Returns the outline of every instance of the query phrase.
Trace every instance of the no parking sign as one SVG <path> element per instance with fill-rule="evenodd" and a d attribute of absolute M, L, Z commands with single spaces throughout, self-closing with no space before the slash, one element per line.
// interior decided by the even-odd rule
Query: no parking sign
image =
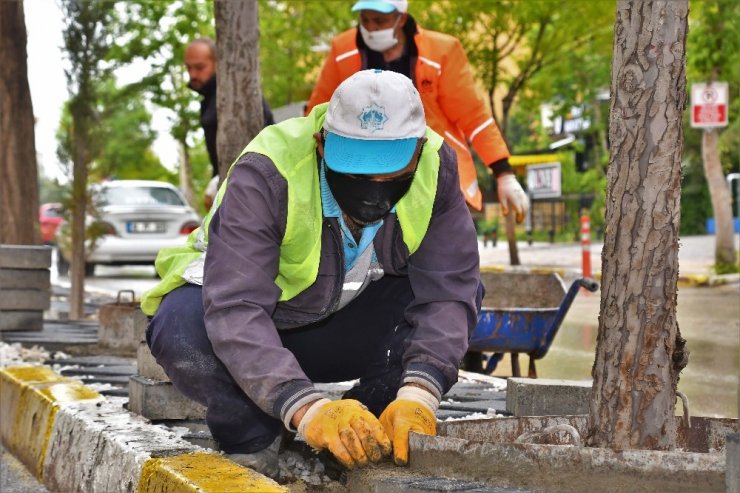
<path fill-rule="evenodd" d="M 693 84 L 691 88 L 691 126 L 694 128 L 709 128 L 724 127 L 728 125 L 728 82 L 713 82 L 711 83 L 701 83 Z"/>

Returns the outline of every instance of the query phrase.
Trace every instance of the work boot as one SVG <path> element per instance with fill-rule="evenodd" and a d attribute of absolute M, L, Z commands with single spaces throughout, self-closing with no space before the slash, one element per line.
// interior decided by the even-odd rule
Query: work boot
<path fill-rule="evenodd" d="M 282 435 L 280 435 L 267 447 L 254 453 L 246 453 L 228 454 L 229 459 L 238 464 L 256 471 L 275 480 L 279 477 L 279 466 L 278 453 L 280 448 Z"/>

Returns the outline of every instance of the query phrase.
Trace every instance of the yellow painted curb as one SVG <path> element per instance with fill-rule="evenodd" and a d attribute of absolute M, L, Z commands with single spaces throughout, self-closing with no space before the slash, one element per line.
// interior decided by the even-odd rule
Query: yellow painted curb
<path fill-rule="evenodd" d="M 692 287 L 709 285 L 710 277 L 706 275 L 692 274 L 688 274 L 686 275 L 679 275 L 678 282 L 678 287 Z"/>
<path fill-rule="evenodd" d="M 37 478 L 42 479 L 43 461 L 55 417 L 60 405 L 86 400 L 98 400 L 103 398 L 99 394 L 76 380 L 58 375 L 49 368 L 42 366 L 31 366 L 27 367 L 12 367 L 0 369 L 0 429 L 0 436 L 5 447 L 33 472 Z"/>
<path fill-rule="evenodd" d="M 269 478 L 249 469 L 240 466 L 223 456 L 206 453 L 197 452 L 164 458 L 151 458 L 144 465 L 138 487 L 137 493 L 174 493 L 178 492 L 227 493 L 231 492 L 254 493 L 288 492 L 289 490 Z"/>

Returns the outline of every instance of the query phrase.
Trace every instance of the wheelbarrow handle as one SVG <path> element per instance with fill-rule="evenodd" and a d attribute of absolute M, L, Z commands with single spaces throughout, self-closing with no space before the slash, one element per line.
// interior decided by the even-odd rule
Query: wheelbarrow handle
<path fill-rule="evenodd" d="M 580 286 L 587 290 L 591 292 L 596 292 L 599 288 L 599 284 L 591 278 L 586 277 L 584 278 L 579 278 L 579 282 Z"/>

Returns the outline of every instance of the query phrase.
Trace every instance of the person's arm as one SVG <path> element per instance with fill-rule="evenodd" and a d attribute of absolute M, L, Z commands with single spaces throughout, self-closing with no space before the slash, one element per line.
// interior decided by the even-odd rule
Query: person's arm
<path fill-rule="evenodd" d="M 441 159 L 437 193 L 429 226 L 420 248 L 409 258 L 408 273 L 415 298 L 406 309 L 405 316 L 414 329 L 403 359 L 404 372 L 402 379 L 404 383 L 416 383 L 425 387 L 439 399 L 457 380 L 458 366 L 467 349 L 469 335 L 477 323 L 480 278 L 478 248 L 475 227 L 459 187 L 459 181 L 455 152 L 445 143 L 439 151 Z"/>
<path fill-rule="evenodd" d="M 267 413 L 279 419 L 286 419 L 303 404 L 322 397 L 305 375 L 292 353 L 283 347 L 276 328 L 271 318 L 281 291 L 274 282 L 278 271 L 280 245 L 285 229 L 287 198 L 287 185 L 267 157 L 250 153 L 243 157 L 231 172 L 224 197 L 210 224 L 203 291 L 206 328 L 216 354 L 248 396 Z"/>
<path fill-rule="evenodd" d="M 489 106 L 476 85 L 469 62 L 459 41 L 454 40 L 445 60 L 440 78 L 439 102 L 446 116 L 460 128 L 483 162 L 490 167 L 496 178 L 498 196 L 504 215 L 508 215 L 509 210 L 514 210 L 517 223 L 522 222 L 529 206 L 529 201 L 527 196 L 513 174 L 513 170 L 508 161 L 509 151 L 501 132 L 493 117 Z"/>
<path fill-rule="evenodd" d="M 310 446 L 318 450 L 327 449 L 348 468 L 378 461 L 389 454 L 391 446 L 378 420 L 358 401 L 347 399 L 331 401 L 313 387 L 292 353 L 283 346 L 271 316 L 281 293 L 274 281 L 278 271 L 280 245 L 285 232 L 287 212 L 287 188 L 285 180 L 266 157 L 251 153 L 244 156 L 231 172 L 225 194 L 210 224 L 203 293 L 207 333 L 216 354 L 245 393 L 266 413 L 281 420 L 288 429 L 297 429 Z"/>
<path fill-rule="evenodd" d="M 415 298 L 405 311 L 406 319 L 414 329 L 403 357 L 402 385 L 393 401 L 389 404 L 380 416 L 380 421 L 393 444 L 394 462 L 400 466 L 408 463 L 408 436 L 411 431 L 431 435 L 437 434 L 435 413 L 441 398 L 457 380 L 458 364 L 467 350 L 468 337 L 475 326 L 481 295 L 477 239 L 474 226 L 458 184 L 456 156 L 446 143 L 440 151 L 441 162 L 437 193 L 429 227 L 420 248 L 409 258 L 408 273 Z"/>
<path fill-rule="evenodd" d="M 509 150 L 499 128 L 494 119 L 488 103 L 476 83 L 471 66 L 462 46 L 458 40 L 453 40 L 442 60 L 442 68 L 439 85 L 439 103 L 446 117 L 461 129 L 483 162 L 491 168 L 498 177 L 499 172 L 511 171 L 507 161 L 503 165 L 502 160 L 509 158 Z"/>

